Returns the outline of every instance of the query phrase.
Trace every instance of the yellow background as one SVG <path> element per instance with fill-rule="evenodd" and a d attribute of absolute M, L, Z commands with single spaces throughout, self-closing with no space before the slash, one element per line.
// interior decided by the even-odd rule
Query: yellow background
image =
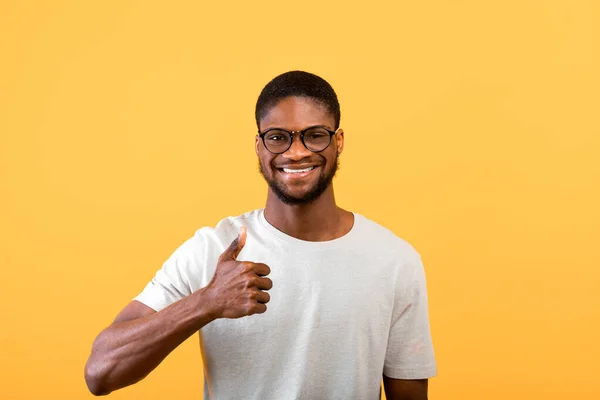
<path fill-rule="evenodd" d="M 254 151 L 254 103 L 264 83 L 289 69 L 305 69 L 327 78 L 339 94 L 347 143 L 335 184 L 338 204 L 380 222 L 412 243 L 424 256 L 430 294 L 430 317 L 440 375 L 430 385 L 431 399 L 599 399 L 600 237 L 600 6 L 596 0 L 508 1 L 435 1 L 391 2 L 308 1 L 302 2 L 173 2 L 1 1 L 0 6 L 0 235 L 1 399 L 88 399 L 82 371 L 95 335 L 138 293 L 176 247 L 201 227 L 264 205 L 266 187 L 258 173 Z M 111 395 L 115 399 L 201 399 L 202 378 L 197 336 L 192 337 L 142 383 Z"/>

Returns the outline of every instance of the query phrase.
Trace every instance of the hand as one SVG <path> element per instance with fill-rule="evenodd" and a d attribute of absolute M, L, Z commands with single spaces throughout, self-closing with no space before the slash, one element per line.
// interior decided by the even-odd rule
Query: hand
<path fill-rule="evenodd" d="M 267 308 L 266 304 L 270 299 L 270 295 L 265 291 L 271 289 L 273 285 L 271 279 L 266 277 L 270 272 L 270 268 L 265 264 L 246 261 L 237 261 L 236 259 L 245 244 L 246 238 L 246 230 L 243 226 L 238 236 L 222 254 L 218 260 L 214 275 L 207 287 L 216 318 L 238 318 L 250 315 L 264 313 Z"/>

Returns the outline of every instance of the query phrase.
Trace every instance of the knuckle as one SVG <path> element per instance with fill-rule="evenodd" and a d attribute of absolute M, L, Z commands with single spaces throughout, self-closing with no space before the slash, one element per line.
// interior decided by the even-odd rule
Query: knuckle
<path fill-rule="evenodd" d="M 245 261 L 241 263 L 241 267 L 242 273 L 248 273 L 252 271 L 253 267 L 251 262 Z"/>

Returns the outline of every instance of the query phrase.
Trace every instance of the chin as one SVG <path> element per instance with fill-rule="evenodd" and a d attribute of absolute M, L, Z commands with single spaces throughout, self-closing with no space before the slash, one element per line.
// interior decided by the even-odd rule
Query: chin
<path fill-rule="evenodd" d="M 276 168 L 264 168 L 259 159 L 259 170 L 274 195 L 283 203 L 289 205 L 306 205 L 312 203 L 322 195 L 332 183 L 333 179 L 338 168 L 339 162 L 336 157 L 333 170 L 324 170 L 328 167 L 324 164 L 320 167 L 324 169 L 315 178 L 300 185 L 289 185 L 283 180 L 278 179 L 280 174 Z"/>
<path fill-rule="evenodd" d="M 286 188 L 278 185 L 270 185 L 272 192 L 276 195 L 279 200 L 285 204 L 290 205 L 306 205 L 312 203 L 320 197 L 324 193 L 328 186 L 322 183 L 314 185 L 308 190 L 304 190 L 300 192 L 286 190 Z"/>

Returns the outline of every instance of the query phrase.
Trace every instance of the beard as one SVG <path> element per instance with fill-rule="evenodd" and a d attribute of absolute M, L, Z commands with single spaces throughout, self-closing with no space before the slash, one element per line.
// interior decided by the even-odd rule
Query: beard
<path fill-rule="evenodd" d="M 314 186 L 301 196 L 292 196 L 287 190 L 286 186 L 274 179 L 268 177 L 259 158 L 259 170 L 269 187 L 281 202 L 287 205 L 304 205 L 312 203 L 315 200 L 322 195 L 332 182 L 335 175 L 339 168 L 339 158 L 337 154 L 333 162 L 333 167 L 329 172 L 325 171 L 325 168 L 321 168 L 321 172 L 319 176 L 318 180 Z"/>

